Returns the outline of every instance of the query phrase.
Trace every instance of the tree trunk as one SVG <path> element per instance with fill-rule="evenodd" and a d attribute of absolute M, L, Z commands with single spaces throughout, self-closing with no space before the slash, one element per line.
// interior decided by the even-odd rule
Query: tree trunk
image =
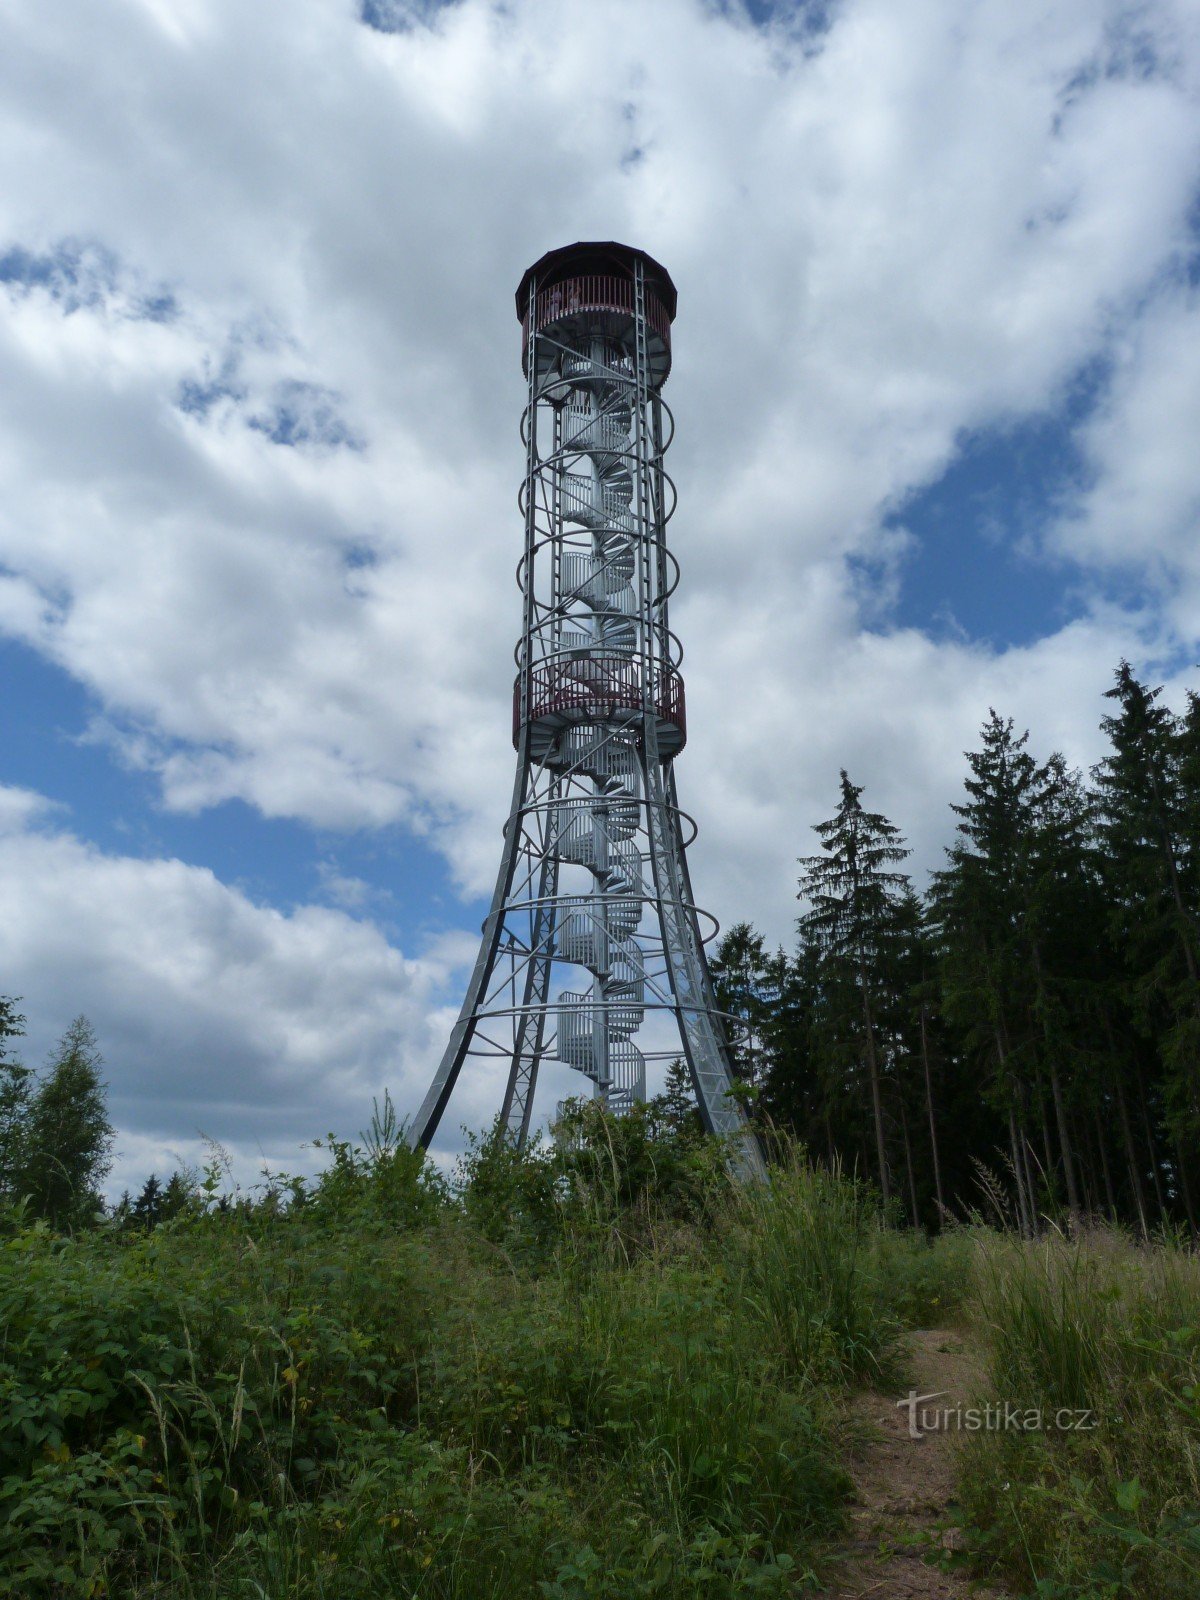
<path fill-rule="evenodd" d="M 919 1229 L 919 1211 L 912 1159 L 912 1154 L 906 1112 L 901 1096 L 899 1102 L 903 1144 L 911 1210 L 911 1219 L 914 1230 Z"/>
<path fill-rule="evenodd" d="M 1104 1020 L 1104 1034 L 1109 1042 L 1109 1068 L 1122 1126 L 1122 1138 L 1125 1143 L 1125 1159 L 1130 1171 L 1130 1185 L 1133 1189 L 1133 1202 L 1138 1210 L 1138 1222 L 1143 1238 L 1150 1238 L 1150 1229 L 1146 1211 L 1146 1186 L 1138 1157 L 1138 1149 L 1130 1123 L 1130 1107 L 1125 1098 L 1125 1082 L 1120 1065 L 1120 1053 L 1117 1049 L 1117 1041 L 1112 1035 L 1112 1019 L 1102 1007 L 1101 1015 Z M 1150 1152 L 1150 1165 L 1154 1165 L 1154 1152 Z"/>
<path fill-rule="evenodd" d="M 1194 1206 L 1185 1163 L 1184 1153 L 1181 1142 L 1177 1140 L 1175 1146 L 1178 1173 L 1181 1192 L 1189 1224 L 1193 1232 L 1198 1232 L 1196 1212 Z"/>
<path fill-rule="evenodd" d="M 1077 1176 L 1084 1217 L 1095 1217 L 1101 1215 L 1101 1207 L 1097 1204 L 1095 1156 L 1085 1132 L 1076 1121 L 1072 1137 L 1074 1149 L 1077 1153 Z"/>
<path fill-rule="evenodd" d="M 1080 1204 L 1075 1172 L 1074 1155 L 1056 1062 L 1051 1055 L 1049 1066 L 1051 1085 L 1067 1190 L 1068 1206 L 1073 1222 L 1078 1220 L 1080 1213 Z"/>
<path fill-rule="evenodd" d="M 1037 1185 L 1033 1175 L 1033 1154 L 1023 1115 L 1018 1120 L 1019 1147 L 1023 1164 L 1029 1204 L 1031 1236 L 1036 1238 L 1040 1233 L 1040 1214 L 1037 1199 Z"/>
<path fill-rule="evenodd" d="M 945 1215 L 945 1207 L 941 1179 L 937 1132 L 927 1034 L 927 1010 L 922 1004 L 920 1012 L 921 1042 L 927 1109 L 929 1124 L 934 1182 L 939 1221 L 939 1227 Z"/>
<path fill-rule="evenodd" d="M 1040 951 L 1037 941 L 1032 940 L 1031 947 L 1037 991 L 1038 1010 L 1041 1016 L 1042 1034 L 1046 1055 L 1067 1192 L 1068 1209 L 1073 1223 L 1078 1220 L 1080 1209 L 1073 1148 L 1065 1110 L 1057 1062 L 1057 1054 L 1051 1040 L 1046 1014 L 1048 1003 L 1045 989 Z"/>
<path fill-rule="evenodd" d="M 1023 1169 L 1018 1142 L 1015 1115 L 1010 1105 L 1009 1112 L 1009 1126 L 1012 1164 L 1017 1193 L 1018 1214 L 1022 1236 L 1031 1238 L 1033 1234 L 1030 1209 L 1027 1207 Z"/>
<path fill-rule="evenodd" d="M 1046 1181 L 1052 1195 L 1057 1201 L 1057 1183 L 1055 1175 L 1058 1165 L 1054 1155 L 1046 1109 L 1046 1099 L 1039 1071 L 1036 1087 L 1036 1101 L 1042 1142 L 1043 1168 Z"/>
<path fill-rule="evenodd" d="M 1035 1217 L 1036 1213 L 1035 1194 L 1029 1179 L 1025 1149 L 1025 1141 L 1023 1118 L 1020 1124 L 1020 1139 L 1017 1131 L 1018 1123 L 1010 1104 L 1009 1116 L 1014 1172 L 1018 1187 L 1018 1203 L 1022 1218 L 1023 1229 L 1030 1238 L 1035 1237 L 1036 1231 Z M 1010 1092 L 1018 1091 L 1020 1087 L 1007 1073 L 1007 1056 L 1002 1028 L 998 1021 L 994 1027 L 1000 1078 L 1007 1081 Z M 1024 1101 L 1024 1096 L 1022 1092 L 1019 1097 Z"/>
<path fill-rule="evenodd" d="M 859 972 L 865 1034 L 865 1044 L 871 1091 L 880 1182 L 883 1199 L 886 1206 L 890 1199 L 890 1184 L 885 1147 L 881 1090 L 865 964 L 860 957 Z"/>
<path fill-rule="evenodd" d="M 1109 1219 L 1115 1223 L 1119 1220 L 1114 1188 L 1104 1132 L 1098 1105 L 1093 1102 L 1093 1131 L 1099 1157 Z"/>
<path fill-rule="evenodd" d="M 1114 1070 L 1113 1076 L 1132 1191 L 1137 1212 L 1140 1230 L 1143 1240 L 1148 1239 L 1149 1233 L 1142 1174 L 1139 1169 L 1138 1157 L 1130 1123 L 1126 1099 L 1118 1068 Z"/>
<path fill-rule="evenodd" d="M 1161 1166 L 1156 1147 L 1145 1091 L 1144 1077 L 1139 1070 L 1137 1078 L 1144 1133 L 1147 1145 L 1160 1218 L 1166 1218 L 1167 1210 L 1161 1179 Z"/>

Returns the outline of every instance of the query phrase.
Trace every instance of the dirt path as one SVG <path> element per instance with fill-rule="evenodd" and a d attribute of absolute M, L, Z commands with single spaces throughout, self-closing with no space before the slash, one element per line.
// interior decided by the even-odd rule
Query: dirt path
<path fill-rule="evenodd" d="M 858 1499 L 851 1512 L 852 1534 L 829 1581 L 829 1600 L 1002 1600 L 1002 1591 L 973 1583 L 963 1573 L 942 1571 L 937 1564 L 961 1545 L 953 1518 L 955 1502 L 954 1457 L 956 1435 L 932 1430 L 916 1440 L 909 1435 L 909 1410 L 895 1406 L 898 1396 L 871 1392 L 857 1398 L 853 1410 L 868 1439 L 851 1464 Z M 924 1330 L 912 1335 L 912 1380 L 919 1394 L 942 1393 L 930 1407 L 951 1407 L 970 1396 L 977 1368 L 960 1335 L 950 1330 Z"/>

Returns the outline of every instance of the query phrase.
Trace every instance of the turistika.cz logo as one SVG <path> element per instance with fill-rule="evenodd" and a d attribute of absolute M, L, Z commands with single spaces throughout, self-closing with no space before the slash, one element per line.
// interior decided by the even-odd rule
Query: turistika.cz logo
<path fill-rule="evenodd" d="M 911 1389 L 906 1397 L 895 1402 L 898 1408 L 907 1409 L 909 1437 L 918 1439 L 928 1432 L 999 1432 L 1087 1431 L 1100 1425 L 1096 1412 L 1087 1408 L 1060 1408 L 1050 1411 L 1009 1401 L 991 1401 L 971 1406 L 960 1404 L 942 1407 L 929 1404 L 944 1397 L 947 1390 L 922 1395 Z"/>

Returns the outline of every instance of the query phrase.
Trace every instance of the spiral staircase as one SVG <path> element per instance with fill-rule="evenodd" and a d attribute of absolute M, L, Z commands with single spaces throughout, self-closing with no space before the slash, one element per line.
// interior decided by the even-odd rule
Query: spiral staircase
<path fill-rule="evenodd" d="M 590 784 L 591 791 L 560 802 L 554 823 L 558 858 L 587 869 L 594 880 L 591 894 L 560 897 L 555 945 L 558 958 L 586 969 L 592 979 L 585 991 L 563 991 L 557 1002 L 557 1058 L 586 1075 L 611 1107 L 620 1111 L 645 1098 L 646 1061 L 632 1040 L 646 1012 L 644 958 L 635 937 L 643 914 L 642 856 L 635 844 L 642 812 L 636 739 L 610 722 L 582 722 L 564 728 L 547 760 L 574 789 Z M 558 494 L 563 523 L 590 534 L 590 546 L 563 548 L 560 586 L 561 614 L 554 650 L 561 674 L 599 695 L 623 662 L 632 667 L 640 651 L 639 605 L 635 588 L 637 523 L 630 466 L 632 419 L 627 356 L 616 346 L 593 336 L 586 350 L 565 354 L 549 379 L 559 406 Z"/>

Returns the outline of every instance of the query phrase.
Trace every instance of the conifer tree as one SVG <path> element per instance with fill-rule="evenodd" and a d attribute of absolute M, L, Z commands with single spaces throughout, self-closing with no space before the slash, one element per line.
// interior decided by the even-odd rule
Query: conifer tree
<path fill-rule="evenodd" d="M 1090 975 L 1104 962 L 1103 903 L 1094 848 L 1094 807 L 1081 778 L 1056 752 L 1042 768 L 1030 834 L 1028 896 L 1022 923 L 1033 977 L 1034 1028 L 1039 1039 L 1043 1080 L 1049 1082 L 1069 1210 L 1076 1218 L 1084 1211 L 1081 1181 L 1087 1176 L 1081 1149 L 1071 1128 L 1081 1110 L 1086 1071 Z"/>
<path fill-rule="evenodd" d="M 151 1173 L 138 1197 L 130 1204 L 128 1213 L 131 1224 L 149 1231 L 159 1223 L 162 1213 L 162 1187 L 160 1181 L 155 1173 Z"/>
<path fill-rule="evenodd" d="M 891 870 L 910 854 L 899 831 L 883 814 L 866 812 L 859 803 L 863 787 L 854 785 L 842 770 L 840 803 L 833 817 L 815 826 L 824 854 L 800 859 L 801 874 L 798 898 L 808 901 L 810 909 L 799 918 L 801 933 L 813 937 L 820 952 L 822 973 L 840 999 L 852 995 L 856 1017 L 842 1015 L 838 1020 L 854 1038 L 865 1068 L 869 1087 L 877 1172 L 885 1201 L 890 1197 L 891 1186 L 883 1108 L 881 1046 L 877 1015 L 885 981 L 884 974 L 894 946 L 897 909 L 909 887 L 907 876 Z"/>
<path fill-rule="evenodd" d="M 965 781 L 968 800 L 955 806 L 958 838 L 948 851 L 949 865 L 934 877 L 931 906 L 939 938 L 942 994 L 946 1014 L 975 1062 L 989 1099 L 1006 1122 L 1019 1213 L 1026 1232 L 1035 1231 L 1040 1208 L 1031 1133 L 1040 1116 L 1032 1035 L 1033 991 L 1024 924 L 1029 902 L 1034 820 L 1046 774 L 1025 748 L 1029 735 L 1015 736 L 1012 722 L 992 711 L 981 732 L 982 749 L 967 754 L 971 774 Z"/>
<path fill-rule="evenodd" d="M 818 953 L 814 940 L 803 940 L 792 960 L 781 950 L 768 961 L 768 985 L 772 1000 L 763 1024 L 765 1044 L 760 1106 L 766 1119 L 776 1127 L 793 1132 L 811 1151 L 833 1164 L 839 1155 L 833 1140 L 827 1099 L 823 1092 L 815 1030 L 816 1015 L 819 1006 Z"/>
<path fill-rule="evenodd" d="M 738 922 L 721 938 L 710 965 L 718 1008 L 729 1018 L 730 1045 L 738 1075 L 746 1082 L 757 1083 L 765 1067 L 764 1025 L 773 1008 L 774 997 L 770 991 L 771 972 L 762 937 L 747 922 Z"/>
<path fill-rule="evenodd" d="M 670 1134 L 684 1143 L 693 1143 L 703 1136 L 704 1127 L 688 1068 L 683 1059 L 676 1056 L 667 1067 L 664 1092 L 655 1098 L 654 1105 Z"/>
<path fill-rule="evenodd" d="M 1196 867 L 1188 842 L 1200 813 L 1195 789 L 1200 731 L 1193 702 L 1179 724 L 1159 700 L 1161 688 L 1149 689 L 1135 677 L 1128 662 L 1122 661 L 1107 697 L 1117 702 L 1117 712 L 1101 722 L 1112 749 L 1096 768 L 1111 931 L 1123 953 L 1135 1020 L 1145 1036 L 1159 1040 L 1165 1114 L 1176 1155 L 1176 1176 L 1192 1226 L 1198 1219 L 1187 1159 L 1200 1133 L 1200 932 L 1194 883 Z"/>

